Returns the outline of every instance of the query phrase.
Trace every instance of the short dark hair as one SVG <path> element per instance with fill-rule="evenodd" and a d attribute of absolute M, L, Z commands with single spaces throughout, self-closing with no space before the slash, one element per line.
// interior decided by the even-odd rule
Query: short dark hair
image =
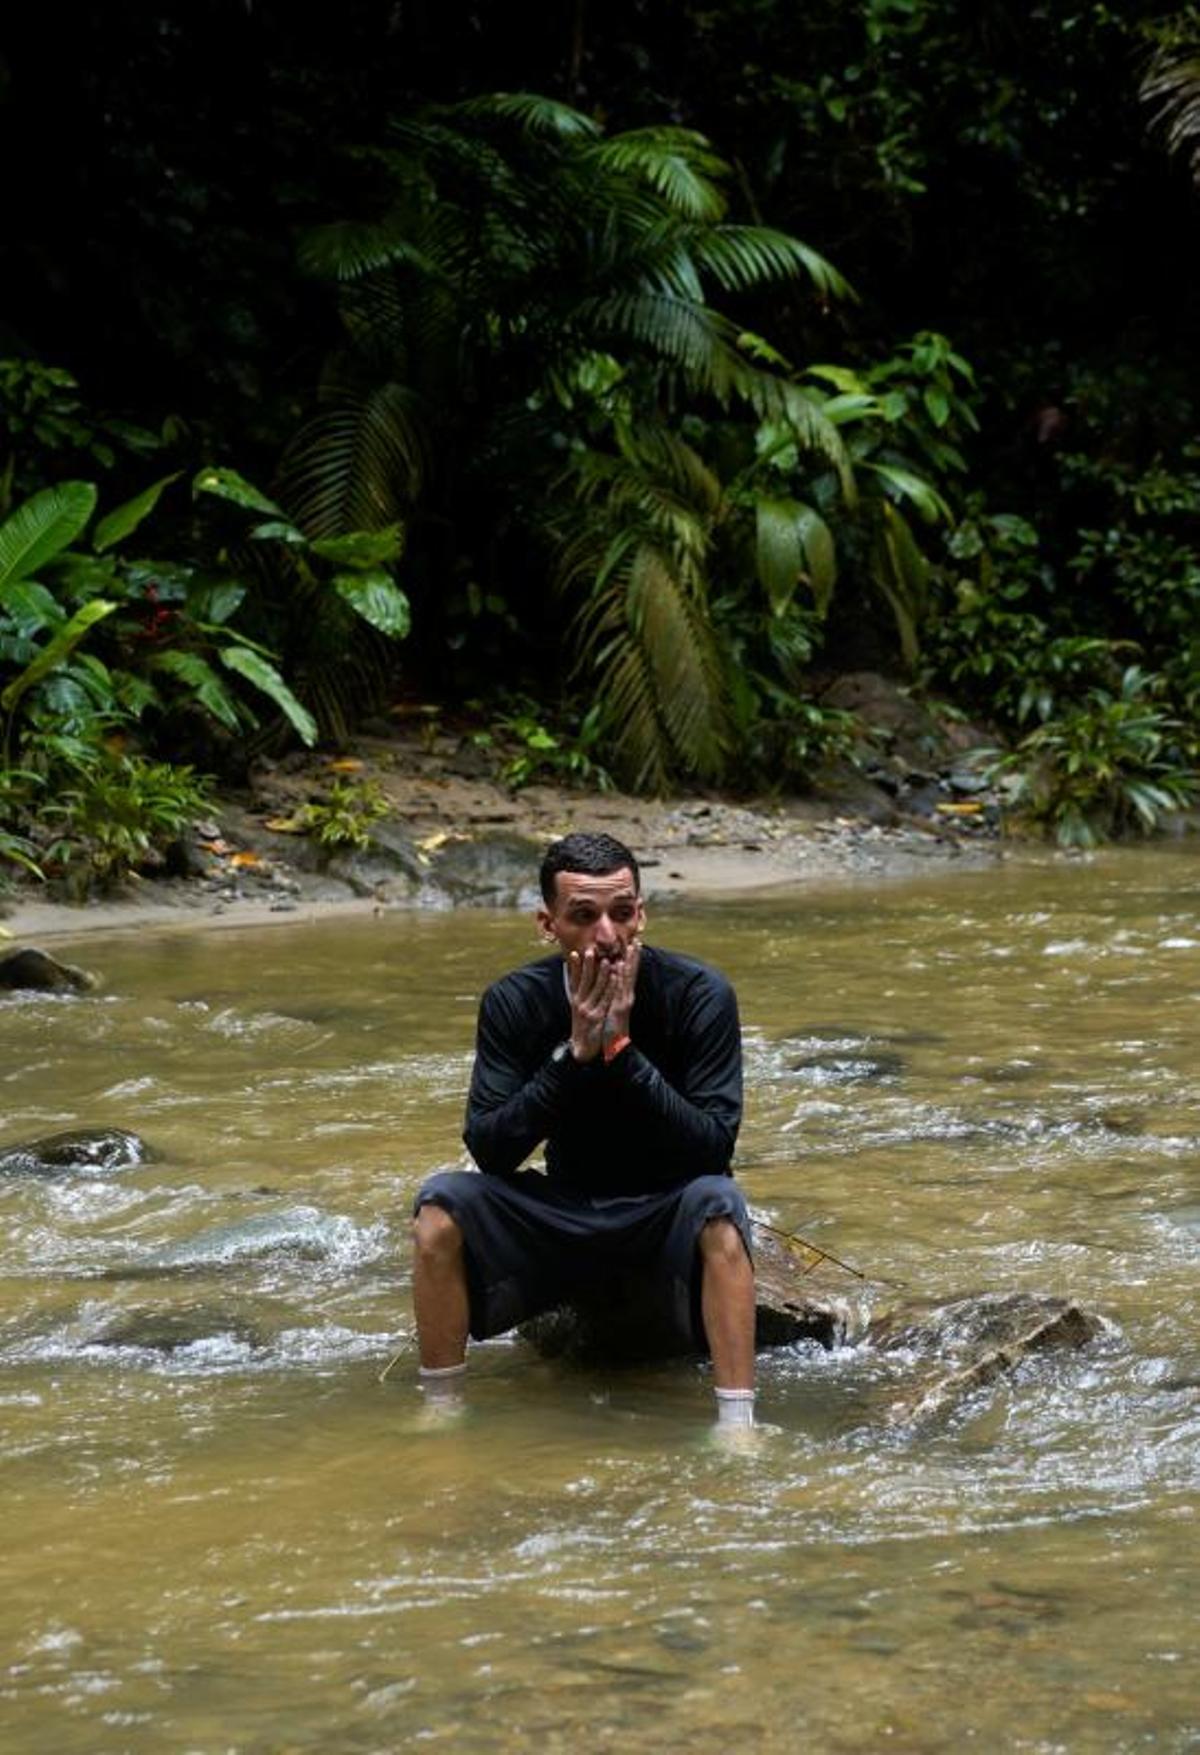
<path fill-rule="evenodd" d="M 617 839 L 605 833 L 573 832 L 552 843 L 547 850 L 541 864 L 539 873 L 541 893 L 545 903 L 550 906 L 556 899 L 556 880 L 559 872 L 604 876 L 626 867 L 631 871 L 635 892 L 640 894 L 640 871 L 633 853 Z"/>

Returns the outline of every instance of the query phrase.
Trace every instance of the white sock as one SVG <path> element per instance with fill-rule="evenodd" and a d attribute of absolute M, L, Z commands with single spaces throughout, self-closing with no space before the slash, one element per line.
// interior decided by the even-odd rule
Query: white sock
<path fill-rule="evenodd" d="M 755 1390 L 751 1389 L 727 1389 L 718 1387 L 714 1391 L 717 1403 L 717 1424 L 723 1426 L 754 1427 Z"/>
<path fill-rule="evenodd" d="M 461 1399 L 465 1386 L 464 1381 L 468 1366 L 465 1361 L 457 1365 L 442 1368 L 418 1367 L 418 1385 L 428 1400 L 443 1402 Z"/>

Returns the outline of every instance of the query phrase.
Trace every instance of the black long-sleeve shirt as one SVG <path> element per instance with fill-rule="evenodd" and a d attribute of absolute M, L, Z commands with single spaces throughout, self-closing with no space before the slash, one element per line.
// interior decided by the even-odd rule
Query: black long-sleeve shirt
<path fill-rule="evenodd" d="M 569 1053 L 554 1061 L 551 1051 L 570 1036 L 571 1018 L 560 956 L 549 956 L 505 976 L 485 992 L 480 1007 L 476 1056 L 468 1100 L 464 1141 L 484 1173 L 510 1174 L 545 1140 L 547 1172 L 558 1182 L 594 1194 L 648 1192 L 702 1175 L 729 1172 L 742 1109 L 742 1067 L 739 1019 L 733 988 L 719 972 L 695 960 L 649 946 L 643 948 L 630 1024 L 631 1044 L 612 1061 L 577 1062 Z"/>

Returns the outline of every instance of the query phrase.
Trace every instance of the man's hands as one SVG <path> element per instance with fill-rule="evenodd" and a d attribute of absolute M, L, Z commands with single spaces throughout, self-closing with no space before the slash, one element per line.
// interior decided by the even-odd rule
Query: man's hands
<path fill-rule="evenodd" d="M 571 1050 L 576 1061 L 591 1061 L 602 1052 L 606 1033 L 614 1037 L 628 1034 L 640 955 L 640 942 L 634 939 L 618 957 L 598 956 L 591 946 L 581 954 L 572 951 L 566 963 L 572 1015 Z"/>

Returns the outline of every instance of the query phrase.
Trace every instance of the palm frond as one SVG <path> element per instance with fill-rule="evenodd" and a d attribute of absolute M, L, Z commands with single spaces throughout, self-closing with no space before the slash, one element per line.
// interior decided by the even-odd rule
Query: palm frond
<path fill-rule="evenodd" d="M 776 280 L 807 278 L 825 299 L 856 299 L 852 287 L 828 260 L 795 237 L 763 226 L 726 224 L 691 228 L 687 244 L 698 266 L 710 273 L 720 286 L 734 292 Z"/>
<path fill-rule="evenodd" d="M 634 792 L 661 792 L 666 784 L 671 752 L 658 715 L 658 691 L 642 644 L 632 632 L 625 611 L 631 574 L 638 557 L 635 548 L 611 577 L 608 593 L 595 604 L 596 614 L 580 620 L 575 631 L 580 652 L 574 674 L 593 686 L 612 740 L 612 767 L 627 776 Z"/>
<path fill-rule="evenodd" d="M 847 505 L 854 506 L 857 496 L 851 459 L 837 426 L 826 416 L 821 400 L 796 384 L 768 373 L 755 371 L 748 373 L 744 381 L 746 398 L 762 420 L 782 421 L 790 428 L 801 449 L 826 459 L 835 470 L 842 497 Z"/>
<path fill-rule="evenodd" d="M 728 206 L 718 180 L 728 175 L 729 167 L 715 154 L 705 137 L 684 128 L 663 126 L 626 131 L 588 149 L 586 158 L 592 168 L 607 178 L 614 173 L 644 182 L 676 213 L 691 219 L 713 221 L 721 219 Z"/>
<path fill-rule="evenodd" d="M 695 569 L 655 547 L 643 545 L 637 553 L 631 573 L 628 614 L 631 624 L 637 628 L 656 687 L 661 717 L 678 758 L 696 776 L 710 780 L 719 774 L 723 758 L 724 703 L 719 664 L 710 627 L 702 612 L 702 578 Z"/>
<path fill-rule="evenodd" d="M 588 116 L 564 104 L 538 94 L 520 92 L 484 94 L 446 106 L 439 112 L 447 116 L 485 122 L 493 120 L 516 123 L 527 134 L 549 136 L 566 141 L 598 138 L 601 132 L 599 125 Z"/>
<path fill-rule="evenodd" d="M 576 321 L 595 336 L 638 345 L 653 355 L 680 368 L 695 387 L 713 395 L 726 404 L 736 386 L 752 374 L 735 350 L 737 328 L 718 311 L 677 296 L 642 287 L 636 290 L 583 301 L 575 310 Z"/>
<path fill-rule="evenodd" d="M 414 398 L 403 386 L 388 382 L 318 412 L 299 431 L 285 453 L 280 470 L 280 493 L 309 537 L 340 535 L 350 529 L 370 530 L 404 520 L 419 497 L 428 468 L 428 438 Z"/>
<path fill-rule="evenodd" d="M 411 156 L 413 172 L 420 166 L 426 173 L 437 172 L 463 189 L 474 190 L 494 201 L 507 202 L 518 207 L 523 203 L 525 189 L 521 176 L 505 155 L 477 132 L 468 133 L 439 120 L 435 112 L 427 111 L 391 120 L 390 131 L 401 151 Z"/>
<path fill-rule="evenodd" d="M 1200 185 L 1200 43 L 1185 40 L 1163 43 L 1155 53 L 1139 87 L 1139 96 L 1145 104 L 1155 106 L 1150 127 L 1164 131 L 1168 151 L 1188 159 L 1194 180 Z"/>
<path fill-rule="evenodd" d="M 341 221 L 314 228 L 302 236 L 298 253 L 301 270 L 316 277 L 350 281 L 383 268 L 405 267 L 431 277 L 441 277 L 441 268 L 400 227 L 391 216 L 375 221 Z"/>

